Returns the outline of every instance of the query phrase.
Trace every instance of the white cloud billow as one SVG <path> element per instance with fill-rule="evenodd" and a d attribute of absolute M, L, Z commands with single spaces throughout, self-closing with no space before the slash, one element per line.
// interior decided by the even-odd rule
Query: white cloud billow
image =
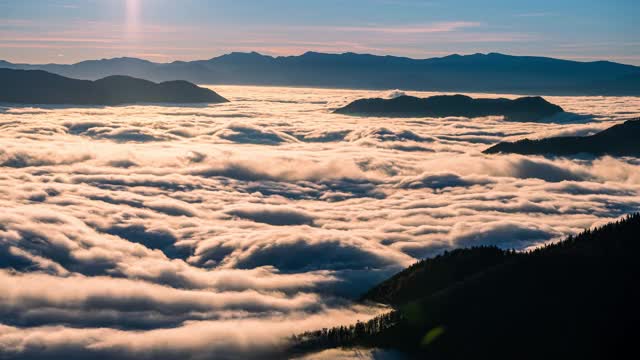
<path fill-rule="evenodd" d="M 640 114 L 640 100 L 631 98 L 551 97 L 547 99 L 578 115 L 570 121 L 539 124 L 505 122 L 498 118 L 393 119 L 338 116 L 330 111 L 357 98 L 382 96 L 374 91 L 228 87 L 215 89 L 235 102 L 208 107 L 186 108 L 139 106 L 88 108 L 5 108 L 0 114 L 0 208 L 0 357 L 26 358 L 78 356 L 112 358 L 231 358 L 240 354 L 263 358 L 277 353 L 287 336 L 303 331 L 368 319 L 384 309 L 355 305 L 348 299 L 418 259 L 458 246 L 494 245 L 524 249 L 556 240 L 590 226 L 598 225 L 640 208 L 640 161 L 627 158 L 552 158 L 481 154 L 489 145 L 505 139 L 590 134 Z M 331 352 L 316 356 L 350 358 L 351 353 Z M 365 356 L 396 356 L 375 350 Z M 384 96 L 404 95 L 399 89 Z"/>

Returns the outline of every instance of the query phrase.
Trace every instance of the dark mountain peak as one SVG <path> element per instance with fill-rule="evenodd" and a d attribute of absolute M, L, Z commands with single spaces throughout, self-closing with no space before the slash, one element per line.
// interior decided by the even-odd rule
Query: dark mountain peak
<path fill-rule="evenodd" d="M 129 64 L 146 65 L 150 65 L 155 63 L 147 60 L 131 57 L 117 57 L 115 58 L 105 58 L 97 60 L 88 60 L 84 61 L 74 64 L 75 65 L 98 64 L 102 63 L 111 64 Z"/>
<path fill-rule="evenodd" d="M 514 100 L 512 101 L 520 103 L 539 104 L 546 104 L 544 105 L 551 104 L 551 103 L 547 101 L 547 100 L 540 96 L 529 96 L 525 97 L 521 97 Z"/>
<path fill-rule="evenodd" d="M 229 101 L 209 89 L 199 87 L 186 81 L 174 81 L 157 84 L 147 80 L 118 75 L 108 77 L 94 81 L 72 79 L 40 70 L 22 70 L 0 69 L 0 98 L 0 102 L 24 104 L 53 104 L 76 105 L 116 105 L 132 103 L 219 103 Z"/>
<path fill-rule="evenodd" d="M 358 54 L 353 52 L 337 53 L 324 53 L 312 51 L 307 51 L 297 58 L 303 59 L 307 59 L 311 60 L 318 59 L 338 59 L 342 60 L 349 59 L 353 59 L 364 56 L 366 55 Z"/>
<path fill-rule="evenodd" d="M 26 79 L 33 79 L 38 78 L 50 80 L 55 80 L 68 79 L 60 75 L 52 73 L 42 70 L 32 70 L 12 69 L 8 69 L 2 68 L 0 71 L 0 77 L 6 78 L 17 77 L 22 77 Z"/>
<path fill-rule="evenodd" d="M 412 59 L 388 55 L 384 56 L 380 56 L 371 54 L 350 52 L 346 52 L 337 54 L 333 53 L 324 53 L 309 51 L 298 57 L 288 57 L 287 59 L 292 60 L 292 59 L 299 63 L 306 60 L 315 63 L 322 61 L 328 63 L 339 64 L 343 66 L 362 65 L 372 65 L 376 66 L 381 65 L 387 65 L 393 63 L 400 65 L 405 64 L 408 62 L 419 61 Z"/>
<path fill-rule="evenodd" d="M 299 56 L 300 57 L 354 57 L 371 56 L 375 56 L 375 55 L 359 53 L 354 52 L 332 53 L 326 53 L 314 51 L 308 51 Z"/>
<path fill-rule="evenodd" d="M 501 64 L 507 61 L 512 61 L 514 57 L 498 53 L 475 53 L 466 55 L 454 54 L 442 57 L 421 60 L 424 62 L 429 63 L 436 63 L 442 65 L 460 65 L 472 67 L 481 64 L 492 64 L 497 62 Z"/>
<path fill-rule="evenodd" d="M 251 52 L 233 52 L 226 54 L 214 58 L 212 59 L 228 58 L 232 59 L 233 58 L 253 58 L 257 59 L 264 58 L 271 58 L 271 56 L 261 54 L 257 52 L 253 51 Z"/>
<path fill-rule="evenodd" d="M 127 85 L 135 83 L 142 84 L 155 85 L 155 83 L 147 80 L 121 75 L 113 75 L 94 81 L 95 84 L 112 85 Z"/>
<path fill-rule="evenodd" d="M 389 55 L 385 56 L 381 56 L 370 54 L 365 53 L 345 52 L 346 53 L 336 54 L 336 55 L 343 58 L 377 58 L 381 59 L 386 58 L 393 58 L 395 57 Z"/>
<path fill-rule="evenodd" d="M 606 66 L 615 65 L 623 65 L 612 61 L 604 60 L 595 60 L 588 63 L 599 65 L 608 65 Z M 631 66 L 633 65 L 628 65 Z"/>
<path fill-rule="evenodd" d="M 454 94 L 450 95 L 438 95 L 430 97 L 433 99 L 448 100 L 454 101 L 465 100 L 470 100 L 474 99 L 469 96 L 461 94 Z"/>
<path fill-rule="evenodd" d="M 252 51 L 248 52 L 233 52 L 229 54 L 232 56 L 236 56 L 253 57 L 260 58 L 265 57 L 269 57 L 271 56 L 261 54 L 255 51 Z"/>
<path fill-rule="evenodd" d="M 334 54 L 322 53 L 314 51 L 308 51 L 299 56 L 304 57 L 313 57 L 325 55 L 336 55 Z"/>
<path fill-rule="evenodd" d="M 209 60 L 209 63 L 218 63 L 238 65 L 241 64 L 248 64 L 269 62 L 275 59 L 270 56 L 261 54 L 257 52 L 233 52 L 228 54 L 222 55 L 218 57 L 215 57 Z"/>
<path fill-rule="evenodd" d="M 341 54 L 329 53 L 324 53 L 312 51 L 308 51 L 299 56 L 283 57 L 283 59 L 293 60 L 299 63 L 306 61 L 312 62 L 323 61 L 343 61 L 346 59 L 352 59 L 358 56 L 354 53 L 345 53 Z"/>
<path fill-rule="evenodd" d="M 146 63 L 150 63 L 152 62 L 144 59 L 143 59 L 131 57 L 115 57 L 117 58 L 108 59 L 106 60 L 125 62 L 131 62 Z"/>
<path fill-rule="evenodd" d="M 96 82 L 114 81 L 121 80 L 129 80 L 133 79 L 138 80 L 142 80 L 142 79 L 135 78 L 130 76 L 120 75 L 111 75 L 100 79 L 96 80 Z M 147 80 L 143 80 L 144 81 L 149 81 Z"/>
<path fill-rule="evenodd" d="M 633 120 L 628 120 L 623 123 L 616 125 L 590 137 L 584 137 L 587 138 L 609 138 L 613 137 L 620 141 L 624 139 L 630 139 L 628 140 L 636 139 L 640 140 L 640 119 L 631 119 Z M 640 141 L 638 141 L 638 148 L 640 151 Z"/>
<path fill-rule="evenodd" d="M 500 53 L 494 52 L 484 53 L 478 52 L 471 54 L 467 55 L 463 55 L 462 57 L 468 59 L 480 59 L 487 60 L 505 58 L 511 57 L 509 55 L 505 55 Z"/>
<path fill-rule="evenodd" d="M 525 139 L 514 142 L 503 142 L 493 146 L 483 152 L 487 154 L 508 153 L 514 153 L 526 155 L 558 155 L 563 156 L 584 153 L 599 156 L 603 155 L 622 156 L 640 156 L 640 119 L 634 119 L 612 127 L 594 135 L 582 137 L 558 137 L 535 140 Z"/>

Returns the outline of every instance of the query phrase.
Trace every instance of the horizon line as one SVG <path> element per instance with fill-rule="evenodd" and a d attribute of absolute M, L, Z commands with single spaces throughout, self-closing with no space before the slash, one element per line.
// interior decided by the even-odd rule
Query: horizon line
<path fill-rule="evenodd" d="M 388 57 L 402 59 L 407 59 L 417 61 L 440 59 L 457 56 L 461 57 L 498 55 L 512 57 L 543 58 L 582 63 L 599 63 L 603 62 L 635 67 L 640 67 L 640 65 L 625 63 L 609 60 L 592 60 L 584 61 L 568 58 L 557 57 L 537 55 L 516 55 L 491 51 L 487 52 L 461 53 L 452 53 L 447 55 L 421 58 L 388 54 L 383 55 L 368 53 L 360 53 L 351 51 L 335 52 L 324 52 L 308 50 L 302 53 L 286 55 L 272 55 L 261 53 L 257 51 L 232 51 L 206 59 L 182 60 L 176 60 L 164 62 L 153 61 L 143 57 L 129 56 L 122 56 L 98 58 L 90 58 L 76 62 L 66 63 L 58 63 L 54 62 L 42 63 L 36 63 L 14 62 L 4 59 L 0 59 L 0 62 L 5 62 L 14 65 L 29 65 L 36 66 L 59 65 L 66 65 L 71 66 L 86 62 L 95 61 L 103 61 L 125 59 L 130 59 L 143 61 L 154 64 L 164 65 L 183 62 L 184 63 L 208 61 L 235 54 L 253 55 L 253 54 L 268 58 L 277 59 L 295 57 L 299 57 L 310 54 L 331 55 L 353 55 L 379 57 Z"/>

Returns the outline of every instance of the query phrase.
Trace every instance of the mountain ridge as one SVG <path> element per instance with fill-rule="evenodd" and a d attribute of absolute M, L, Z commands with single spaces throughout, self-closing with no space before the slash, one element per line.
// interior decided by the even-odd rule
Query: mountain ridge
<path fill-rule="evenodd" d="M 134 103 L 213 103 L 229 102 L 229 101 L 211 90 L 199 87 L 186 81 L 178 80 L 156 83 L 142 79 L 119 75 L 113 75 L 94 81 L 73 79 L 41 70 L 24 70 L 4 69 L 0 68 L 0 83 L 4 85 L 0 89 L 0 102 L 18 104 L 91 105 L 120 105 Z"/>
<path fill-rule="evenodd" d="M 495 53 L 462 55 L 454 54 L 442 57 L 418 59 L 388 55 L 384 56 L 349 52 L 337 54 L 308 51 L 301 55 L 285 56 L 271 56 L 253 52 L 234 52 L 204 60 L 158 63 L 136 58 L 126 57 L 84 61 L 73 64 L 24 64 L 0 63 L 2 67 L 30 70 L 39 69 L 74 78 L 92 80 L 111 75 L 125 75 L 159 81 L 182 79 L 199 84 L 225 84 L 248 85 L 298 86 L 337 88 L 381 89 L 400 88 L 408 90 L 473 92 L 493 92 L 550 95 L 631 95 L 640 96 L 640 67 L 607 61 L 583 62 L 536 56 L 517 56 Z"/>
<path fill-rule="evenodd" d="M 391 305 L 394 310 L 365 322 L 303 333 L 292 337 L 290 353 L 302 354 L 330 348 L 353 347 L 395 349 L 403 351 L 411 358 L 460 359 L 476 358 L 537 359 L 546 357 L 589 358 L 615 358 L 634 348 L 634 325 L 640 316 L 636 305 L 640 295 L 633 285 L 640 269 L 635 258 L 640 246 L 637 236 L 640 226 L 640 214 L 636 213 L 614 222 L 570 236 L 563 240 L 531 251 L 519 252 L 491 247 L 479 247 L 454 250 L 433 258 L 420 261 L 373 288 L 362 296 L 361 301 L 371 301 Z"/>
<path fill-rule="evenodd" d="M 575 155 L 583 153 L 598 156 L 606 155 L 617 156 L 640 156 L 640 119 L 633 119 L 613 126 L 596 134 L 588 136 L 574 136 L 545 138 L 536 140 L 525 139 L 514 142 L 501 142 L 483 151 L 486 154 L 513 153 L 525 155 L 554 155 L 558 156 Z"/>
<path fill-rule="evenodd" d="M 178 62 L 198 62 L 214 60 L 232 55 L 249 55 L 266 58 L 275 59 L 279 59 L 303 57 L 308 55 L 347 56 L 359 56 L 377 58 L 388 58 L 403 59 L 413 61 L 432 61 L 453 58 L 461 58 L 502 57 L 560 61 L 569 63 L 590 64 L 594 64 L 603 63 L 640 69 L 640 66 L 615 62 L 607 60 L 580 61 L 565 59 L 542 56 L 528 55 L 514 55 L 497 52 L 490 52 L 484 53 L 480 52 L 469 54 L 461 54 L 455 53 L 438 57 L 420 58 L 392 55 L 379 55 L 367 53 L 361 53 L 348 51 L 339 53 L 327 53 L 315 51 L 307 51 L 299 55 L 280 55 L 274 56 L 265 54 L 255 51 L 234 51 L 229 53 L 224 54 L 207 59 L 193 60 L 177 60 L 166 62 L 155 62 L 150 60 L 129 56 L 118 56 L 109 58 L 89 59 L 67 64 L 49 63 L 32 64 L 26 63 L 15 63 L 4 59 L 0 59 L 0 64 L 4 62 L 15 65 L 42 66 L 49 65 L 70 66 L 88 62 L 123 60 L 134 60 L 159 65 L 166 65 Z"/>

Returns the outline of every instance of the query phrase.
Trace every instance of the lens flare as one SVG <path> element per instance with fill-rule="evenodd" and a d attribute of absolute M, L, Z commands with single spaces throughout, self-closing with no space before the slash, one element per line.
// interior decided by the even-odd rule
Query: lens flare
<path fill-rule="evenodd" d="M 137 33 L 139 29 L 140 15 L 140 0 L 126 0 L 126 26 L 127 36 L 130 38 L 135 38 Z"/>

